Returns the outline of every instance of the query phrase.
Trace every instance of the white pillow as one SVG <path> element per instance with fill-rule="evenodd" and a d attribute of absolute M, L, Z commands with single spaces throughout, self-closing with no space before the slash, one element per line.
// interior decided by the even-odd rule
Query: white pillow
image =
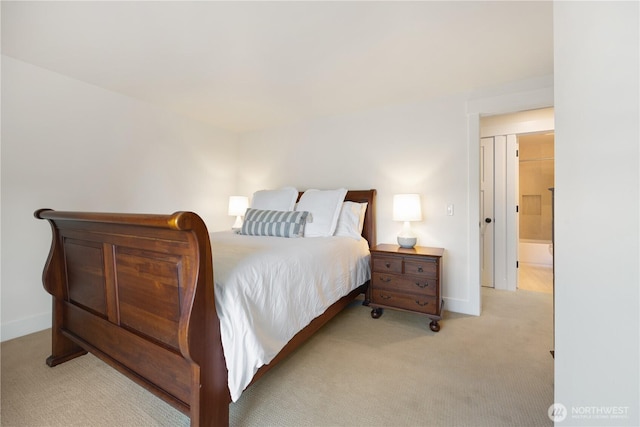
<path fill-rule="evenodd" d="M 314 189 L 306 190 L 301 197 L 296 207 L 297 211 L 309 211 L 311 214 L 311 221 L 307 221 L 305 226 L 304 237 L 316 237 L 333 236 L 342 205 L 347 192 L 348 191 L 344 188 L 333 190 L 318 190 Z"/>
<path fill-rule="evenodd" d="M 359 240 L 363 236 L 361 236 L 364 223 L 364 219 L 367 206 L 367 203 L 360 203 L 347 201 L 343 203 L 334 234 L 336 236 L 342 236 L 351 237 Z"/>
<path fill-rule="evenodd" d="M 252 199 L 250 208 L 262 210 L 289 211 L 295 210 L 294 209 L 298 193 L 297 189 L 292 187 L 285 187 L 278 190 L 261 190 L 254 193 Z"/>

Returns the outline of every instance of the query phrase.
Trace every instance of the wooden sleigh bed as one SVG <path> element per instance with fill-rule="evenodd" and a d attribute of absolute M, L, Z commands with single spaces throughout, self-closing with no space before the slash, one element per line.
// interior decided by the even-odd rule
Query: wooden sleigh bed
<path fill-rule="evenodd" d="M 52 244 L 43 275 L 44 288 L 53 296 L 52 351 L 46 362 L 51 367 L 90 352 L 190 417 L 192 426 L 224 426 L 229 424 L 229 406 L 231 401 L 227 380 L 227 372 L 218 316 L 216 312 L 212 254 L 208 231 L 202 219 L 194 213 L 182 212 L 166 215 L 61 212 L 48 209 L 35 211 L 36 218 L 49 220 L 53 233 Z M 321 315 L 296 334 L 272 361 L 258 370 L 253 378 L 252 383 L 299 346 L 360 294 L 366 291 L 368 281 L 334 303 Z M 348 191 L 345 201 L 368 203 L 362 233 L 370 248 L 376 245 L 375 202 L 376 190 Z"/>

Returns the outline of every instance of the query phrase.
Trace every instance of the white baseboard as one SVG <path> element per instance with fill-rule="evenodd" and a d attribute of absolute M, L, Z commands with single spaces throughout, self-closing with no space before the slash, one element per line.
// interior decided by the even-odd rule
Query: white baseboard
<path fill-rule="evenodd" d="M 34 316 L 1 324 L 0 339 L 2 342 L 47 329 L 51 327 L 52 315 L 51 311 Z"/>

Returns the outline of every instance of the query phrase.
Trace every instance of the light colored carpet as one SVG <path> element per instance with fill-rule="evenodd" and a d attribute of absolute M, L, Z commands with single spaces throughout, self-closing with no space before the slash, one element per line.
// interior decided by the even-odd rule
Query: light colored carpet
<path fill-rule="evenodd" d="M 380 319 L 371 319 L 368 308 L 355 302 L 317 333 L 311 340 L 245 392 L 239 401 L 230 406 L 232 426 L 552 426 L 546 410 L 553 402 L 553 360 L 549 352 L 552 340 L 552 295 L 520 290 L 516 292 L 483 289 L 483 314 L 478 317 L 446 312 L 439 333 L 430 332 L 427 318 L 387 309 Z M 1 343 L 1 426 L 188 426 L 188 418 L 91 355 L 83 356 L 51 369 L 44 362 L 49 353 L 49 330 Z"/>

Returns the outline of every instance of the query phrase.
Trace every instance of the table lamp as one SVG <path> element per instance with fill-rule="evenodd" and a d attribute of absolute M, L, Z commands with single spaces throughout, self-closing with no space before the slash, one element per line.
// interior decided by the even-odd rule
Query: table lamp
<path fill-rule="evenodd" d="M 248 197 L 244 196 L 230 196 L 229 200 L 228 211 L 228 215 L 232 216 L 236 216 L 236 220 L 231 229 L 238 232 L 242 227 L 243 222 L 242 217 L 244 216 L 249 205 L 248 201 Z"/>
<path fill-rule="evenodd" d="M 404 222 L 403 228 L 397 239 L 399 245 L 403 248 L 413 248 L 417 242 L 417 238 L 411 229 L 410 223 L 411 221 L 422 221 L 420 195 L 418 194 L 400 194 L 394 195 L 393 202 L 393 220 Z"/>

